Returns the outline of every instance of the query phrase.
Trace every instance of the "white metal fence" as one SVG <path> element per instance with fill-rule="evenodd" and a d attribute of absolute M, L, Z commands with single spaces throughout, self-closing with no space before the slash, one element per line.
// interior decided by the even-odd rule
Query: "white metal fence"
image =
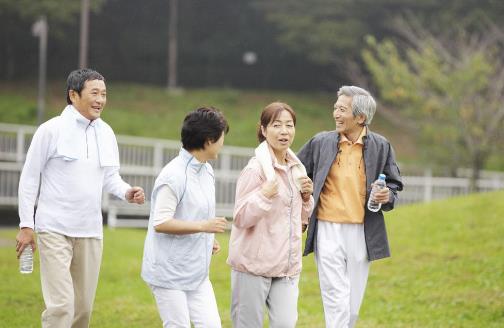
<path fill-rule="evenodd" d="M 109 226 L 146 226 L 150 205 L 150 194 L 156 177 L 164 165 L 178 154 L 180 147 L 180 142 L 167 140 L 126 136 L 118 136 L 121 165 L 121 175 L 129 184 L 142 186 L 145 190 L 147 198 L 146 204 L 140 206 L 116 200 L 105 194 L 102 209 L 107 215 Z M 36 127 L 31 126 L 17 125 L 0 123 L 0 206 L 17 206 L 17 192 L 19 177 L 27 150 Z M 232 217 L 237 176 L 253 154 L 253 148 L 224 146 L 217 160 L 212 162 L 216 177 L 216 191 L 217 215 Z M 427 172 L 424 176 L 404 176 L 404 191 L 400 193 L 400 204 L 430 201 L 469 193 L 469 178 L 459 178 L 433 177 Z M 482 191 L 504 189 L 504 176 L 503 174 L 479 180 L 478 185 Z"/>

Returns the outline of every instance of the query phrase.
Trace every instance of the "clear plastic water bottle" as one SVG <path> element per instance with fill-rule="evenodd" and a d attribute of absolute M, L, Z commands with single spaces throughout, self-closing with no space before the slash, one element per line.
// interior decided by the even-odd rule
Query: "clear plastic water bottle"
<path fill-rule="evenodd" d="M 379 211 L 381 207 L 381 203 L 375 202 L 374 199 L 374 194 L 376 191 L 386 187 L 386 183 L 385 178 L 387 177 L 383 174 L 380 174 L 378 179 L 375 181 L 369 197 L 367 206 L 369 210 L 373 212 L 377 212 Z"/>
<path fill-rule="evenodd" d="M 29 274 L 33 272 L 33 251 L 31 246 L 27 246 L 23 251 L 19 259 L 19 265 L 20 273 L 25 274 Z"/>

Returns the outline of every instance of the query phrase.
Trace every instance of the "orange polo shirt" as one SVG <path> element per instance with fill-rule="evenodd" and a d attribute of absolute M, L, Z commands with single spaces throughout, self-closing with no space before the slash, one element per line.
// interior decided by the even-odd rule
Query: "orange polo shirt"
<path fill-rule="evenodd" d="M 365 209 L 364 208 L 366 193 L 366 183 L 365 168 L 363 156 L 363 138 L 367 132 L 367 128 L 364 127 L 357 141 L 353 143 L 340 133 L 339 151 L 334 162 L 331 167 L 323 187 L 317 209 L 317 219 L 338 223 L 349 223 L 362 224 L 364 220 Z"/>

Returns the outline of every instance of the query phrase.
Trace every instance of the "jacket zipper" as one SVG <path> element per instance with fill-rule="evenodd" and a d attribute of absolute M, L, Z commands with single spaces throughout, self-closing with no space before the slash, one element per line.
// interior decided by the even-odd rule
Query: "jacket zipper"
<path fill-rule="evenodd" d="M 91 121 L 86 128 L 85 130 L 86 146 L 86 158 L 89 159 L 89 153 L 88 138 L 87 133 L 88 129 L 91 125 Z"/>
<path fill-rule="evenodd" d="M 288 261 L 286 271 L 285 273 L 288 280 L 288 274 L 291 264 L 292 243 L 292 213 L 293 193 L 291 181 L 293 183 L 292 170 L 288 170 L 290 171 L 290 177 L 288 173 L 287 175 L 290 194 L 290 198 L 289 217 L 289 246 Z"/>
<path fill-rule="evenodd" d="M 209 262 L 208 253 L 209 252 L 205 251 L 206 257 L 205 276 L 205 277 L 209 275 Z M 209 218 L 210 210 L 210 206 L 208 198 L 206 194 L 205 197 L 207 208 L 207 215 Z M 202 167 L 200 167 L 200 169 L 197 174 L 198 174 L 198 178 L 200 182 L 200 186 L 201 184 L 202 172 L 200 171 L 204 168 Z M 204 233 L 205 239 L 205 246 L 207 245 L 208 239 L 208 233 Z M 208 173 L 206 170 L 206 166 L 205 168 L 205 172 Z M 213 250 L 213 243 L 212 245 L 212 252 Z M 215 234 L 214 237 L 215 239 Z"/>

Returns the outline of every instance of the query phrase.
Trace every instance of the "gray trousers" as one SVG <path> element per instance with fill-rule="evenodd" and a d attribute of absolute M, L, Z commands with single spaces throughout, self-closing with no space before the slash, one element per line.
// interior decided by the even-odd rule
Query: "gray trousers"
<path fill-rule="evenodd" d="M 270 327 L 275 328 L 292 328 L 296 326 L 298 316 L 297 309 L 299 275 L 292 277 L 281 277 L 275 278 L 258 276 L 232 270 L 231 277 L 232 298 L 231 311 L 231 319 L 235 328 L 259 328 L 263 327 L 263 322 L 264 310 L 265 304 L 268 309 Z"/>

